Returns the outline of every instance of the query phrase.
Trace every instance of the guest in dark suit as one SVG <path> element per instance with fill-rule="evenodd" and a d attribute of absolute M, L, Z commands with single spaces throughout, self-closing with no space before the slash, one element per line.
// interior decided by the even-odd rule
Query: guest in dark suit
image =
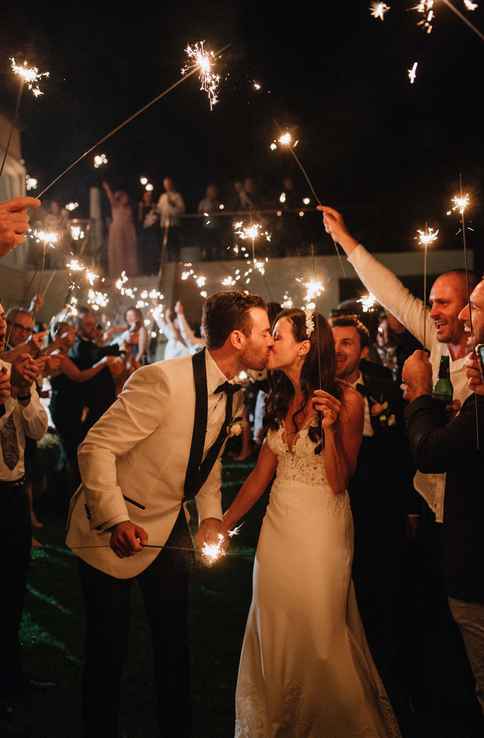
<path fill-rule="evenodd" d="M 484 578 L 482 569 L 484 560 L 484 497 L 482 493 L 482 481 L 484 470 L 484 453 L 481 440 L 484 427 L 484 404 L 482 375 L 472 359 L 467 362 L 471 365 L 469 386 L 476 392 L 466 399 L 458 415 L 451 419 L 446 408 L 439 400 L 432 398 L 432 368 L 425 353 L 417 350 L 405 363 L 403 373 L 406 399 L 411 402 L 406 411 L 410 443 L 418 468 L 425 473 L 446 473 L 444 528 L 443 532 L 444 571 L 451 613 L 461 632 L 475 680 L 477 696 L 484 716 Z M 459 313 L 459 319 L 465 323 L 471 349 L 474 344 L 484 342 L 484 279 L 476 286 L 471 295 L 472 322 L 468 305 Z M 483 723 L 474 735 L 483 735 Z"/>
<path fill-rule="evenodd" d="M 365 359 L 368 349 L 369 333 L 356 316 L 334 317 L 331 321 L 335 342 L 338 378 L 347 382 L 357 389 L 365 399 L 365 413 L 363 439 L 356 470 L 348 489 L 352 507 L 355 535 L 353 578 L 361 615 L 370 647 L 400 719 L 405 722 L 405 700 L 398 651 L 402 635 L 399 631 L 399 606 L 402 601 L 401 581 L 405 543 L 406 520 L 413 494 L 411 458 L 404 434 L 402 394 L 390 371 L 378 366 L 378 372 L 373 371 L 375 365 Z"/>
<path fill-rule="evenodd" d="M 78 338 L 68 355 L 81 371 L 91 368 L 105 356 L 118 356 L 120 352 L 118 345 L 100 346 L 94 342 L 97 335 L 97 320 L 95 314 L 87 308 L 80 308 L 78 318 Z M 88 414 L 81 424 L 80 435 L 81 442 L 89 430 L 109 408 L 116 399 L 116 391 L 114 379 L 107 366 L 92 379 L 82 385 L 82 396 L 84 404 L 88 409 Z"/>

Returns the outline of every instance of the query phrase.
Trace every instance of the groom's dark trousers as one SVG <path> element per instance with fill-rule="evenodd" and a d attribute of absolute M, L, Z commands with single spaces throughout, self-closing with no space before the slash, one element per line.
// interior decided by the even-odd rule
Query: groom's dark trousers
<path fill-rule="evenodd" d="M 85 660 L 83 678 L 82 711 L 84 738 L 118 738 L 121 679 L 128 649 L 130 610 L 130 592 L 135 579 L 140 587 L 152 635 L 154 668 L 160 738 L 172 736 L 174 724 L 177 738 L 191 738 L 191 706 L 187 618 L 189 574 L 192 554 L 164 547 L 151 565 L 134 579 L 115 579 L 80 560 L 80 575 L 86 611 Z M 165 546 L 192 547 L 184 516 L 181 512 Z"/>

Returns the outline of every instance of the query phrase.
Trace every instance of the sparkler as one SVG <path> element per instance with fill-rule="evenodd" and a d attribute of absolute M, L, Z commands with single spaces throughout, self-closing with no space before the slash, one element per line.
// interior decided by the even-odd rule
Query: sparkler
<path fill-rule="evenodd" d="M 31 175 L 26 175 L 26 190 L 29 191 L 37 189 L 38 184 L 38 180 L 37 179 L 30 176 Z"/>
<path fill-rule="evenodd" d="M 408 69 L 408 75 L 410 82 L 410 84 L 414 84 L 416 77 L 416 71 L 418 66 L 418 62 L 414 62 L 414 63 L 410 69 Z"/>
<path fill-rule="evenodd" d="M 389 6 L 383 2 L 373 2 L 371 6 L 371 14 L 373 18 L 383 21 L 386 13 L 390 10 L 390 6 Z"/>
<path fill-rule="evenodd" d="M 204 543 L 201 549 L 201 555 L 209 566 L 211 565 L 226 555 L 224 544 L 224 536 L 219 533 L 217 538 L 217 542 L 212 544 Z M 240 525 L 232 529 L 228 533 L 228 537 L 231 538 L 237 535 L 243 525 L 243 522 Z"/>
<path fill-rule="evenodd" d="M 79 203 L 77 202 L 70 202 L 65 205 L 65 209 L 70 212 L 72 212 L 78 208 L 79 207 Z"/>
<path fill-rule="evenodd" d="M 10 147 L 13 134 L 18 118 L 22 96 L 25 85 L 32 91 L 35 98 L 43 94 L 38 85 L 38 81 L 43 77 L 49 77 L 49 72 L 39 73 L 38 67 L 29 67 L 26 60 L 21 66 L 17 64 L 14 57 L 10 57 L 11 69 L 15 75 L 19 78 L 19 86 L 17 96 L 15 109 L 10 128 L 0 169 L 0 176 L 2 175 Z"/>
<path fill-rule="evenodd" d="M 193 46 L 188 45 L 185 50 L 190 63 L 181 69 L 181 74 L 184 75 L 190 71 L 199 71 L 200 90 L 207 93 L 211 111 L 216 103 L 217 105 L 220 81 L 221 77 L 218 73 L 214 72 L 214 65 L 216 61 L 216 55 L 211 51 L 204 49 L 205 41 L 196 42 Z"/>
<path fill-rule="evenodd" d="M 368 294 L 361 297 L 358 301 L 362 305 L 363 312 L 368 313 L 378 304 L 375 298 L 372 294 Z"/>
<path fill-rule="evenodd" d="M 148 184 L 148 179 L 146 177 L 142 176 L 141 178 L 140 176 L 140 183 L 143 187 L 144 186 Z"/>
<path fill-rule="evenodd" d="M 145 187 L 145 190 L 149 192 L 152 192 L 154 189 L 154 187 L 151 183 L 147 183 Z"/>
<path fill-rule="evenodd" d="M 438 237 L 439 230 L 435 230 L 431 227 L 426 226 L 425 230 L 417 230 L 417 236 L 415 237 L 418 242 L 418 244 L 424 248 L 424 263 L 423 286 L 424 319 L 423 330 L 423 347 L 426 348 L 427 307 L 427 286 L 428 264 L 428 248 L 435 243 Z"/>
<path fill-rule="evenodd" d="M 74 161 L 46 186 L 39 195 L 39 199 L 56 184 L 79 163 L 93 152 L 97 148 L 142 114 L 160 100 L 166 96 L 198 71 L 198 66 L 194 64 L 192 69 L 188 71 L 179 79 L 142 107 L 106 134 Z M 228 44 L 219 51 L 213 54 L 214 59 L 218 58 L 231 46 Z"/>
<path fill-rule="evenodd" d="M 93 163 L 95 168 L 100 168 L 100 167 L 108 164 L 108 160 L 105 154 L 99 154 L 101 155 L 96 155 L 95 154 Z"/>

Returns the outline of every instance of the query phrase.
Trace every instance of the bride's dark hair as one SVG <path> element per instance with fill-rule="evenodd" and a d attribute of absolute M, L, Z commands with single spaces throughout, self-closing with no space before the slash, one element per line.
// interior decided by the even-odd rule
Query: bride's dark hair
<path fill-rule="evenodd" d="M 316 389 L 322 389 L 340 399 L 341 390 L 336 378 L 336 362 L 334 341 L 332 331 L 326 319 L 318 313 L 312 313 L 314 328 L 308 337 L 306 312 L 301 309 L 286 309 L 279 313 L 273 324 L 285 317 L 290 322 L 294 339 L 298 342 L 310 340 L 310 350 L 306 356 L 302 367 L 300 380 L 303 397 L 301 404 L 293 414 L 293 422 L 297 428 L 296 418 L 302 412 Z M 281 370 L 275 370 L 270 373 L 270 389 L 267 400 L 265 426 L 275 430 L 279 428 L 287 415 L 290 403 L 294 396 L 293 384 Z M 309 435 L 312 441 L 318 444 L 314 453 L 320 452 L 324 442 L 320 425 L 310 428 Z"/>

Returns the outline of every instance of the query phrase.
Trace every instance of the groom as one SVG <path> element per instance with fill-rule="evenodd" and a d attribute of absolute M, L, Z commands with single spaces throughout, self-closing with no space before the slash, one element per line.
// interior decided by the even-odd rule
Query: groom
<path fill-rule="evenodd" d="M 67 544 L 80 558 L 80 574 L 86 610 L 86 651 L 83 681 L 83 714 L 84 738 L 117 738 L 121 678 L 128 642 L 130 589 L 135 578 L 140 586 L 152 635 L 160 736 L 167 736 L 168 725 L 177 738 L 191 737 L 188 633 L 187 629 L 188 573 L 191 556 L 182 550 L 191 547 L 182 502 L 195 497 L 199 518 L 199 542 L 213 542 L 222 530 L 221 486 L 221 455 L 230 422 L 240 409 L 241 398 L 233 381 L 241 369 L 264 369 L 273 340 L 263 299 L 235 291 L 216 293 L 207 300 L 202 318 L 208 348 L 192 356 L 160 362 L 141 368 L 132 375 L 118 399 L 90 431 L 78 452 L 82 484 L 73 498 L 69 514 Z"/>

